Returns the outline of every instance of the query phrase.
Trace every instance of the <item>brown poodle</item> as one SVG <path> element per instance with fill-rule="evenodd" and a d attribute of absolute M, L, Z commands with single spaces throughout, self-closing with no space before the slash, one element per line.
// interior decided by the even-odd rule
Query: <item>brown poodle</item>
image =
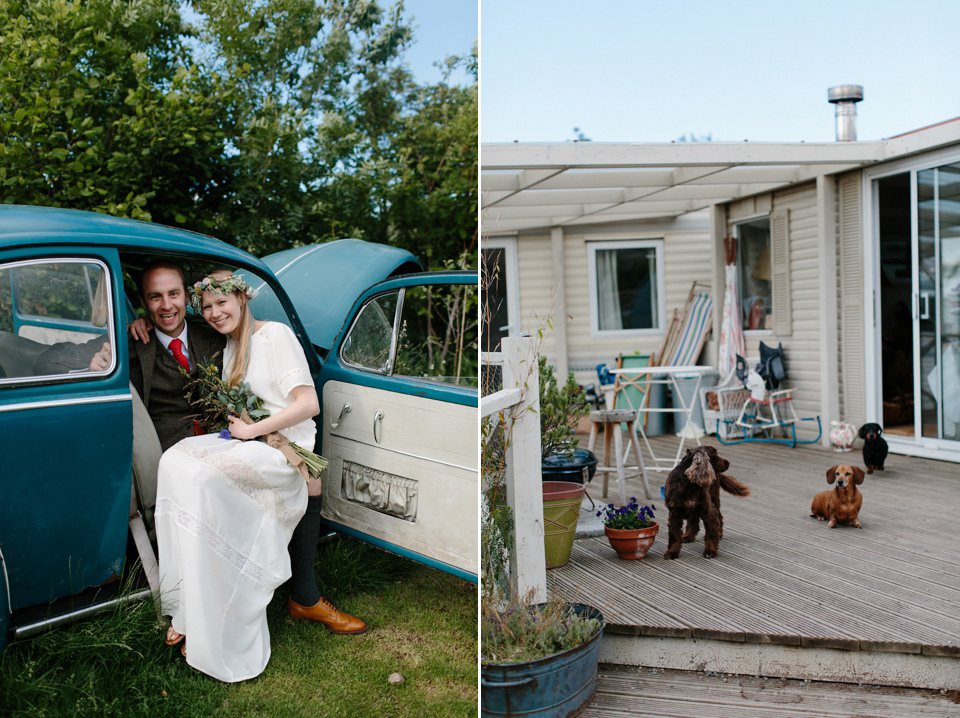
<path fill-rule="evenodd" d="M 688 450 L 683 459 L 668 475 L 665 486 L 665 501 L 669 511 L 668 534 L 668 548 L 664 555 L 664 559 L 674 559 L 679 555 L 682 543 L 693 541 L 698 533 L 701 519 L 705 527 L 704 556 L 709 559 L 717 556 L 719 542 L 723 532 L 723 519 L 720 510 L 719 488 L 737 496 L 747 496 L 750 492 L 749 488 L 733 478 L 721 473 L 729 468 L 729 462 L 719 456 L 716 449 L 711 446 L 699 446 Z M 686 531 L 682 532 L 684 519 L 687 523 Z"/>

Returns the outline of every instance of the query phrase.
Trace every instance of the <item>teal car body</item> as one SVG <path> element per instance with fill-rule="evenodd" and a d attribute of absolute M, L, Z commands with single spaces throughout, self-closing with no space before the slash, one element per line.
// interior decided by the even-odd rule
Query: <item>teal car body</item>
<path fill-rule="evenodd" d="M 417 472 L 430 473 L 432 491 L 446 491 L 441 475 L 459 472 L 467 485 L 476 482 L 476 408 L 478 400 L 475 377 L 423 377 L 419 355 L 407 362 L 417 374 L 397 375 L 401 363 L 370 366 L 355 362 L 357 347 L 370 345 L 358 316 L 376 316 L 376 352 L 403 356 L 403 339 L 414 315 L 398 305 L 392 318 L 378 306 L 368 313 L 365 306 L 385 296 L 406 306 L 425 291 L 429 299 L 440 291 L 476 293 L 476 273 L 420 273 L 416 257 L 403 250 L 349 239 L 291 250 L 261 260 L 226 243 L 196 233 L 90 213 L 47 208 L 0 206 L 0 572 L 0 650 L 9 637 L 27 636 L 63 620 L 80 617 L 112 600 L 110 590 L 131 560 L 128 537 L 132 489 L 134 393 L 126 360 L 130 339 L 125 325 L 135 317 L 137 270 L 152 258 L 169 257 L 186 267 L 189 281 L 214 267 L 229 267 L 250 277 L 261 292 L 252 305 L 255 316 L 287 323 L 302 343 L 320 395 L 326 386 L 385 392 L 390 409 L 375 408 L 370 446 L 392 453 L 377 464 L 366 448 L 344 461 L 327 453 L 368 441 L 361 435 L 342 436 L 370 397 L 355 402 L 347 421 L 331 418 L 344 407 L 324 407 L 318 422 L 318 448 L 341 473 L 381 478 L 387 465 L 413 502 L 400 517 L 392 507 L 345 498 L 349 510 L 330 517 L 332 527 L 475 582 L 477 493 L 470 500 L 461 489 L 456 502 L 473 502 L 462 511 L 473 514 L 472 560 L 469 545 L 454 556 L 429 545 L 449 542 L 445 536 L 424 537 L 431 524 L 423 494 L 428 484 Z M 434 420 L 421 414 L 434 411 L 472 412 L 473 427 L 462 417 L 451 429 L 471 434 L 474 455 L 427 464 L 408 435 L 412 419 L 429 427 Z M 74 349 L 110 343 L 113 360 L 105 371 L 66 364 Z M 323 494 L 333 496 L 349 482 L 332 472 Z M 390 417 L 401 417 L 404 434 L 394 445 Z M 349 515 L 374 514 L 373 528 Z M 377 529 L 382 522 L 402 524 L 400 531 Z M 434 435 L 423 444 L 449 443 Z M 476 354 L 476 336 L 465 339 Z M 447 502 L 438 498 L 437 508 L 446 510 Z M 351 348 L 343 361 L 345 341 Z"/>

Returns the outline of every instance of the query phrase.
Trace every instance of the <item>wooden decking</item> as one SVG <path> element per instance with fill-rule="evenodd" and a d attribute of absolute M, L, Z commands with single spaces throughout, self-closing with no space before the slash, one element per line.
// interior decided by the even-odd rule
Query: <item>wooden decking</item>
<path fill-rule="evenodd" d="M 717 559 L 704 559 L 702 533 L 694 543 L 685 544 L 678 560 L 664 561 L 667 513 L 658 494 L 666 474 L 650 473 L 650 484 L 657 497 L 644 501 L 639 478 L 627 479 L 628 495 L 657 506 L 661 530 L 649 555 L 641 561 L 620 561 L 603 536 L 577 539 L 568 565 L 548 571 L 549 589 L 567 599 L 596 605 L 605 614 L 608 634 L 714 640 L 795 647 L 870 651 L 960 659 L 960 465 L 895 455 L 889 456 L 885 471 L 869 475 L 860 487 L 864 500 L 860 516 L 862 530 L 843 525 L 832 529 L 808 515 L 814 493 L 826 489 L 825 470 L 838 463 L 863 463 L 859 452 L 842 454 L 817 446 L 790 447 L 758 443 L 725 446 L 706 437 L 731 464 L 728 472 L 752 488 L 749 498 L 721 495 L 725 532 Z M 677 440 L 671 436 L 652 439 L 657 454 L 668 454 Z M 597 500 L 601 484 L 597 476 L 589 492 Z M 617 495 L 615 479 L 611 478 L 610 494 Z"/>
<path fill-rule="evenodd" d="M 917 718 L 943 718 L 960 715 L 960 692 L 880 686 L 857 686 L 798 680 L 735 676 L 655 669 L 601 666 L 598 675 L 598 691 L 579 718 L 767 718 L 889 718 L 893 716 Z"/>

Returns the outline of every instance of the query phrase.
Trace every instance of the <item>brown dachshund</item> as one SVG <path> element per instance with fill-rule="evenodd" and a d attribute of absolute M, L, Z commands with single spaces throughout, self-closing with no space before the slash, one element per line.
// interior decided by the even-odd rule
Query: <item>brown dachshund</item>
<path fill-rule="evenodd" d="M 863 470 L 857 466 L 841 465 L 832 467 L 826 471 L 826 479 L 829 484 L 836 482 L 836 488 L 816 493 L 811 506 L 811 515 L 819 520 L 829 520 L 828 528 L 836 528 L 837 522 L 850 523 L 857 528 L 862 528 L 857 517 L 862 504 L 862 496 L 856 486 L 862 483 L 865 475 Z"/>

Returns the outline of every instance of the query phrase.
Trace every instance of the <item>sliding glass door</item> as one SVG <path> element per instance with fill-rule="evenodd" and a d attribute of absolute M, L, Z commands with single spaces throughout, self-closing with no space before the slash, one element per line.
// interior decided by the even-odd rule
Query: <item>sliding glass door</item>
<path fill-rule="evenodd" d="M 960 451 L 960 162 L 883 177 L 875 182 L 877 208 L 880 269 L 879 280 L 883 424 L 888 437 L 905 437 L 930 450 Z"/>
<path fill-rule="evenodd" d="M 916 294 L 916 324 L 918 336 L 920 401 L 919 414 L 919 434 L 926 439 L 960 441 L 960 163 L 917 172 L 917 208 L 918 212 Z"/>

